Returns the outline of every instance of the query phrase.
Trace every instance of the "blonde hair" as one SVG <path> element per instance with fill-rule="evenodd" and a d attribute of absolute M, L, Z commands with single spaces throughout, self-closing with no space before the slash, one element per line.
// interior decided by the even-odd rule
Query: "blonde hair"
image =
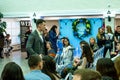
<path fill-rule="evenodd" d="M 102 27 L 98 28 L 98 31 L 97 38 L 100 39 L 102 38 L 100 33 L 100 29 L 103 29 L 101 28 Z"/>
<path fill-rule="evenodd" d="M 106 25 L 107 33 L 109 33 L 113 34 L 113 33 L 111 28 L 112 27 L 108 25 L 107 27 Z"/>
<path fill-rule="evenodd" d="M 89 43 L 92 38 L 94 41 L 94 43 L 96 43 L 96 39 L 94 37 L 90 37 Z"/>

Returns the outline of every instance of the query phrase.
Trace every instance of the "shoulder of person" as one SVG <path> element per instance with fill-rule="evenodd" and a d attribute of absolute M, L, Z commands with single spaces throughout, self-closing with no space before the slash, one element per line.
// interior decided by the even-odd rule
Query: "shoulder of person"
<path fill-rule="evenodd" d="M 84 57 L 83 56 L 82 61 L 87 61 L 87 59 L 88 58 Z"/>

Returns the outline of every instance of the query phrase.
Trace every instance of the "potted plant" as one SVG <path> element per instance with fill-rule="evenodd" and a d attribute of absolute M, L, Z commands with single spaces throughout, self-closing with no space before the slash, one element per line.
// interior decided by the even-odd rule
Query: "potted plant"
<path fill-rule="evenodd" d="M 5 28 L 6 30 L 6 22 L 3 21 L 3 23 L 1 19 L 3 18 L 3 15 L 0 11 L 0 33 L 1 35 L 4 31 L 6 34 Z"/>

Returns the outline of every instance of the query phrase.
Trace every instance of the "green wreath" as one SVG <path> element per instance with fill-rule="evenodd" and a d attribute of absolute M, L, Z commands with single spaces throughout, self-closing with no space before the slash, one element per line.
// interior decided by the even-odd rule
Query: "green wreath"
<path fill-rule="evenodd" d="M 72 26 L 74 36 L 75 36 L 80 39 L 82 39 L 82 38 L 87 36 L 91 34 L 91 25 L 90 20 L 83 18 L 79 19 L 77 19 L 73 21 Z M 80 36 L 78 32 L 78 30 L 77 26 L 80 22 L 81 23 L 85 24 L 86 30 L 85 28 L 84 34 Z"/>

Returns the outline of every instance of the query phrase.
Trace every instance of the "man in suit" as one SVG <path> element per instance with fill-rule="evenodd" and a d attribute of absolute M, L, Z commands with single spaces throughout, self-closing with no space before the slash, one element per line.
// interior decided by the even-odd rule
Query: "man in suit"
<path fill-rule="evenodd" d="M 39 54 L 45 55 L 45 42 L 43 36 L 43 31 L 45 28 L 45 24 L 46 22 L 42 19 L 38 19 L 36 22 L 36 27 L 37 27 L 35 31 L 31 33 L 29 37 L 26 45 L 26 49 L 30 55 L 37 55 L 35 54 L 41 55 Z"/>

